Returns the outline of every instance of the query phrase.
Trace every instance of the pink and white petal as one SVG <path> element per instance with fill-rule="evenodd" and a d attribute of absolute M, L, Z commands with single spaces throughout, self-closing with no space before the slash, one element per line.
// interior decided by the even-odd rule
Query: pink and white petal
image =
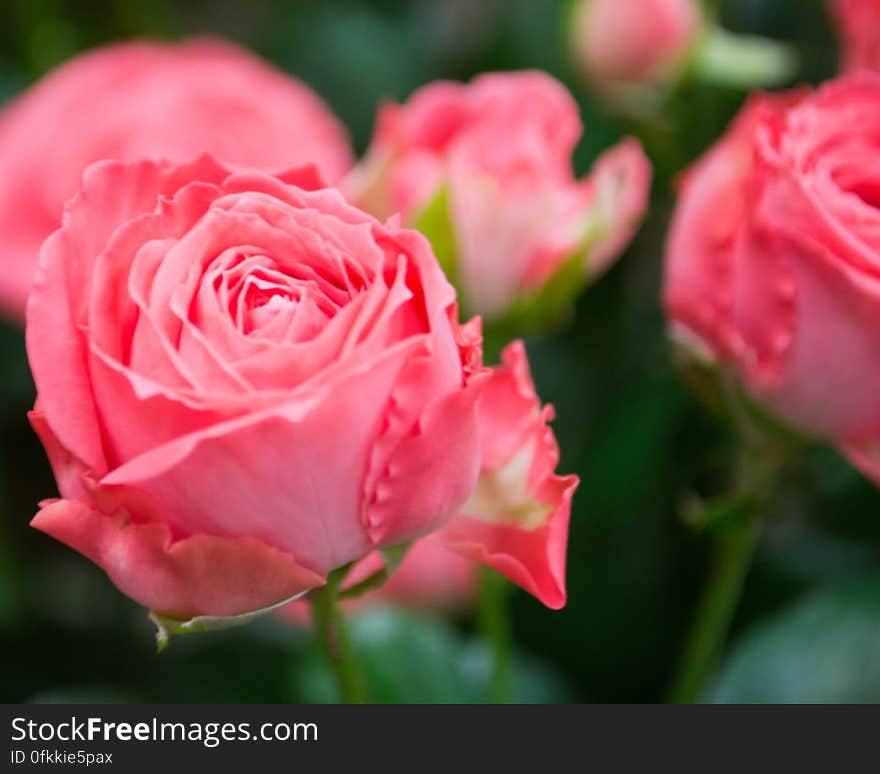
<path fill-rule="evenodd" d="M 577 476 L 562 477 L 555 474 L 559 453 L 555 439 L 547 424 L 552 415 L 552 407 L 541 408 L 533 388 L 522 342 L 515 342 L 504 350 L 502 365 L 493 370 L 480 401 L 481 444 L 484 454 L 480 476 L 474 491 L 459 513 L 438 535 L 447 545 L 465 556 L 494 568 L 555 610 L 565 604 L 565 557 L 572 496 L 578 484 Z"/>
<path fill-rule="evenodd" d="M 565 569 L 571 499 L 578 482 L 576 475 L 562 478 L 556 477 L 552 485 L 556 492 L 557 503 L 551 512 L 544 517 L 546 524 L 534 529 L 526 529 L 509 524 L 496 523 L 464 514 L 456 517 L 438 534 L 438 538 L 450 549 L 471 560 L 491 567 L 530 593 L 551 609 L 561 609 L 566 602 Z M 548 495 L 550 486 L 543 491 Z"/>
<path fill-rule="evenodd" d="M 494 469 L 510 459 L 522 446 L 540 415 L 540 403 L 531 376 L 524 343 L 519 339 L 506 346 L 501 355 L 502 364 L 492 370 L 481 397 L 480 410 L 481 464 L 484 469 Z"/>
<path fill-rule="evenodd" d="M 578 485 L 577 476 L 558 476 L 552 473 L 558 455 L 550 429 L 542 426 L 507 465 L 492 471 L 483 471 L 474 493 L 458 515 L 439 534 L 439 538 L 450 548 L 473 560 L 490 566 L 531 593 L 553 610 L 563 607 L 566 599 L 565 578 L 566 549 L 572 497 Z"/>
<path fill-rule="evenodd" d="M 123 511 L 111 516 L 97 512 L 80 502 L 56 500 L 46 502 L 30 524 L 36 528 L 77 550 L 101 567 L 120 591 L 151 610 L 176 618 L 187 619 L 196 616 L 233 616 L 262 609 L 325 583 L 324 578 L 299 564 L 293 556 L 249 538 L 227 538 L 201 534 L 174 540 L 167 525 L 160 522 L 134 523 Z"/>

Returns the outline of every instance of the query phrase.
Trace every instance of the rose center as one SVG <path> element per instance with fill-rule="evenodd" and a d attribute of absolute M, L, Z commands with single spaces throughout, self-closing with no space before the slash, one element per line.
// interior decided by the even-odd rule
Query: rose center
<path fill-rule="evenodd" d="M 256 276 L 250 276 L 244 281 L 243 296 L 239 311 L 239 327 L 243 334 L 277 341 L 300 342 L 312 339 L 324 328 L 333 315 L 333 309 L 314 284 L 292 278 L 285 278 L 286 282 L 281 286 L 277 280 L 269 280 Z"/>

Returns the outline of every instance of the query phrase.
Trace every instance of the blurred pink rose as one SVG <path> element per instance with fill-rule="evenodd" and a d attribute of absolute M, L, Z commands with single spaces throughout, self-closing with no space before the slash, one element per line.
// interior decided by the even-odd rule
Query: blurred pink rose
<path fill-rule="evenodd" d="M 328 182 L 335 182 L 353 163 L 345 130 L 321 100 L 309 88 L 241 48 L 218 40 L 195 40 L 178 44 L 124 43 L 91 51 L 60 66 L 0 112 L 0 239 L 4 246 L 0 267 L 0 310 L 15 318 L 22 317 L 41 243 L 59 224 L 64 201 L 75 192 L 85 166 L 104 157 L 125 160 L 151 158 L 184 161 L 206 151 L 230 164 L 272 170 L 314 162 Z"/>
<path fill-rule="evenodd" d="M 592 175 L 578 182 L 572 175 L 571 156 L 582 130 L 576 103 L 561 84 L 541 71 L 481 75 L 468 85 L 440 81 L 418 90 L 404 105 L 389 105 L 382 108 L 368 156 L 344 184 L 350 197 L 380 218 L 400 212 L 407 224 L 418 224 L 437 246 L 445 239 L 435 225 L 419 222 L 423 213 L 441 194 L 447 196 L 446 211 L 454 255 L 443 263 L 455 281 L 467 309 L 491 321 L 503 316 L 514 304 L 533 295 L 573 257 L 583 265 L 582 282 L 602 274 L 627 244 L 645 210 L 650 186 L 650 166 L 636 141 L 629 138 L 599 158 Z"/>
<path fill-rule="evenodd" d="M 577 64 L 588 79 L 600 89 L 613 91 L 628 85 L 659 85 L 665 83 L 686 62 L 701 27 L 701 13 L 698 0 L 579 0 L 572 18 L 572 38 Z"/>
<path fill-rule="evenodd" d="M 880 0 L 829 0 L 829 9 L 841 37 L 842 48 L 841 67 L 843 71 L 852 71 L 862 69 L 880 70 Z"/>
<path fill-rule="evenodd" d="M 526 381 L 483 369 L 479 322 L 458 325 L 455 295 L 421 234 L 380 223 L 319 184 L 311 168 L 280 174 L 235 172 L 204 155 L 191 164 L 101 162 L 89 167 L 59 229 L 45 242 L 27 316 L 27 348 L 39 396 L 31 418 L 53 465 L 62 499 L 46 501 L 32 524 L 96 561 L 123 592 L 149 608 L 174 618 L 237 615 L 272 605 L 323 583 L 326 574 L 383 547 L 404 543 L 445 526 L 480 489 L 477 478 L 512 454 L 528 456 L 531 467 L 513 470 L 514 493 L 489 490 L 459 530 L 485 549 L 485 558 L 551 603 L 558 603 L 570 491 L 554 484 L 550 430 Z M 500 524 L 519 537 L 500 544 L 495 533 Z M 504 411 L 505 434 L 486 439 Z M 508 513 L 503 504 L 522 495 L 525 499 Z M 545 592 L 544 574 L 553 577 L 554 595 Z M 483 388 L 494 396 L 488 404 L 479 400 Z M 546 548 L 548 528 L 555 535 L 552 549 Z M 458 535 L 465 554 L 475 549 Z"/>
<path fill-rule="evenodd" d="M 399 567 L 395 569 L 389 580 L 378 588 L 343 603 L 350 613 L 376 605 L 384 604 L 424 611 L 450 611 L 471 604 L 476 592 L 476 565 L 445 547 L 431 537 L 415 541 L 407 552 Z M 368 578 L 383 567 L 383 560 L 379 552 L 373 552 L 359 562 L 346 577 L 343 588 L 348 588 Z M 309 607 L 304 601 L 295 601 L 283 607 L 280 612 L 283 617 L 302 624 L 309 620 Z"/>
<path fill-rule="evenodd" d="M 840 78 L 815 91 L 753 97 L 722 139 L 687 174 L 668 240 L 664 299 L 674 335 L 695 351 L 734 368 L 751 394 L 779 417 L 806 432 L 838 444 L 867 474 L 880 481 L 880 252 L 880 157 L 875 151 L 880 138 L 880 76 L 867 72 Z"/>

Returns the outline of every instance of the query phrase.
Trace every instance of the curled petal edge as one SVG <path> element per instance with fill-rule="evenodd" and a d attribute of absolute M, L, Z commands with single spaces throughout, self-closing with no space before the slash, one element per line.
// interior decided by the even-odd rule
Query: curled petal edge
<path fill-rule="evenodd" d="M 100 566 L 120 591 L 156 613 L 163 619 L 183 624 L 191 619 L 209 617 L 213 619 L 229 618 L 261 612 L 326 583 L 322 576 L 300 565 L 291 555 L 249 538 L 225 538 L 203 533 L 175 540 L 167 524 L 160 522 L 136 523 L 122 509 L 111 516 L 95 511 L 84 503 L 67 500 L 50 500 L 43 502 L 31 525 L 76 550 Z"/>
<path fill-rule="evenodd" d="M 439 539 L 451 550 L 494 569 L 533 595 L 551 609 L 561 609 L 566 603 L 565 572 L 566 554 L 572 497 L 579 483 L 578 476 L 559 476 L 554 473 L 559 454 L 554 435 L 547 424 L 552 417 L 552 406 L 541 408 L 533 386 L 523 343 L 516 340 L 502 352 L 502 365 L 493 370 L 489 378 L 500 389 L 509 391 L 515 400 L 506 403 L 490 383 L 483 394 L 488 398 L 480 403 L 483 466 L 477 488 L 459 513 L 439 534 Z M 510 448 L 506 455 L 501 454 L 492 437 L 498 428 L 494 412 L 502 411 L 504 424 L 513 424 L 510 406 L 523 415 L 524 431 L 507 435 Z"/>

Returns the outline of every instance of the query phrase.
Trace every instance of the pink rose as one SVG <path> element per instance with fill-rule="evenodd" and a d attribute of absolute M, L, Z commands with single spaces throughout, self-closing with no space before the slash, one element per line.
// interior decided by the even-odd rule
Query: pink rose
<path fill-rule="evenodd" d="M 367 158 L 344 183 L 350 197 L 380 218 L 399 211 L 405 222 L 421 229 L 430 238 L 445 269 L 456 284 L 466 308 L 494 322 L 519 305 L 536 298 L 543 287 L 575 262 L 576 270 L 565 275 L 571 296 L 589 279 L 602 273 L 628 243 L 646 206 L 650 182 L 650 167 L 636 140 L 627 139 L 598 159 L 593 175 L 577 182 L 572 174 L 571 156 L 582 130 L 576 103 L 562 85 L 542 72 L 483 74 L 467 85 L 439 81 L 417 91 L 406 104 L 383 107 Z"/>
<path fill-rule="evenodd" d="M 309 88 L 235 45 L 214 40 L 195 40 L 178 44 L 124 43 L 95 50 L 64 64 L 10 104 L 0 113 L 0 239 L 4 246 L 0 269 L 0 307 L 8 316 L 22 317 L 42 241 L 59 226 L 64 201 L 75 193 L 83 170 L 92 162 L 106 158 L 125 160 L 151 158 L 184 161 L 206 151 L 231 164 L 273 170 L 309 163 L 317 165 L 325 179 L 333 183 L 350 167 L 352 157 L 345 130 L 324 104 Z"/>
<path fill-rule="evenodd" d="M 880 264 L 880 164 L 875 148 L 880 138 L 880 75 L 866 73 L 840 78 L 815 91 L 753 97 L 724 137 L 687 173 L 667 245 L 664 299 L 674 335 L 694 351 L 735 370 L 750 393 L 779 417 L 806 432 L 835 443 L 869 475 L 880 481 Z"/>
<path fill-rule="evenodd" d="M 232 171 L 206 155 L 189 164 L 100 162 L 86 170 L 82 188 L 64 212 L 63 226 L 45 242 L 27 316 L 27 347 L 39 397 L 31 418 L 53 465 L 62 499 L 45 501 L 32 524 L 96 561 L 123 592 L 147 607 L 173 618 L 237 615 L 271 606 L 324 583 L 326 574 L 383 547 L 398 545 L 443 527 L 473 495 L 496 411 L 521 411 L 500 443 L 512 453 L 527 441 L 514 427 L 545 427 L 535 396 L 520 385 L 518 395 L 480 403 L 482 389 L 495 391 L 509 368 L 483 369 L 478 321 L 459 327 L 455 295 L 421 234 L 379 222 L 346 203 L 336 190 L 322 189 L 309 168 L 280 175 Z M 531 444 L 532 468 L 523 490 L 530 499 L 514 513 L 480 512 L 464 530 L 485 543 L 488 563 L 518 562 L 534 575 L 552 574 L 558 584 L 561 521 L 567 518 L 568 500 L 558 502 L 545 448 Z M 520 543 L 499 545 L 493 535 L 499 520 L 522 533 Z M 552 562 L 546 549 L 545 522 L 556 524 Z"/>
<path fill-rule="evenodd" d="M 702 19 L 698 0 L 578 0 L 572 19 L 572 37 L 575 57 L 582 72 L 599 89 L 614 92 L 627 86 L 663 85 L 685 64 L 701 28 Z"/>
<path fill-rule="evenodd" d="M 880 0 L 828 0 L 829 11 L 836 25 L 842 40 L 842 48 L 841 67 L 843 71 L 852 71 L 862 69 L 880 70 Z"/>

